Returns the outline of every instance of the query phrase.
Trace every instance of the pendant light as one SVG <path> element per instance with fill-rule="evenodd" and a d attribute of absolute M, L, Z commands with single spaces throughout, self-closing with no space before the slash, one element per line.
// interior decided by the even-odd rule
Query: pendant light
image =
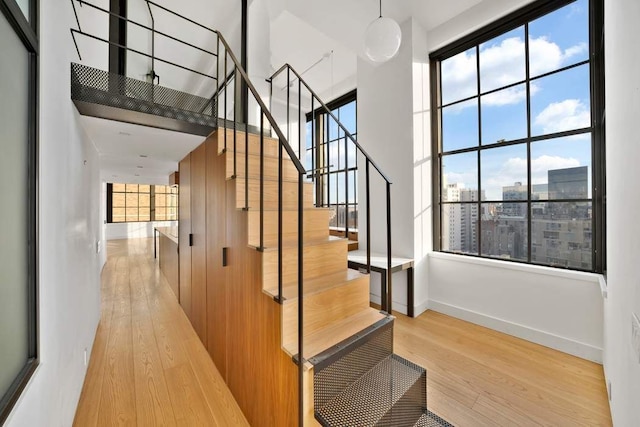
<path fill-rule="evenodd" d="M 382 0 L 379 0 L 380 12 L 379 17 L 370 23 L 366 30 L 364 43 L 366 56 L 371 60 L 375 62 L 386 62 L 397 54 L 401 43 L 401 30 L 398 24 L 391 18 L 382 17 L 382 13 L 381 6 Z"/>

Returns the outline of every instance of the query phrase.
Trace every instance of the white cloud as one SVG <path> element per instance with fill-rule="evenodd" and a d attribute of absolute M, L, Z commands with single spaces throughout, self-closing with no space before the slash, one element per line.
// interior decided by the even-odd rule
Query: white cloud
<path fill-rule="evenodd" d="M 481 44 L 480 49 L 481 84 L 483 92 L 523 80 L 525 76 L 525 53 L 524 40 L 519 37 L 511 37 L 493 45 Z M 477 94 L 476 58 L 475 49 L 458 54 L 442 63 L 442 75 L 443 103 L 448 103 Z M 547 37 L 543 36 L 530 39 L 530 74 L 534 76 L 557 69 L 565 65 L 573 58 L 586 52 L 588 48 L 587 43 L 581 43 L 570 47 L 563 51 L 556 43 L 549 41 Z M 511 105 L 524 101 L 526 94 L 524 88 L 515 87 L 488 96 L 490 105 Z M 539 87 L 532 83 L 532 95 L 538 92 Z"/>
<path fill-rule="evenodd" d="M 568 99 L 563 101 L 549 104 L 546 108 L 535 117 L 534 122 L 535 125 L 541 127 L 544 133 L 552 133 L 588 127 L 590 124 L 590 112 L 588 107 L 578 99 Z"/>

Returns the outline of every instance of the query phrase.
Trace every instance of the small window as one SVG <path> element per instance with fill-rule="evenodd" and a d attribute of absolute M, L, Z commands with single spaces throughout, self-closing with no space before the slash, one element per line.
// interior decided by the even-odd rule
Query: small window
<path fill-rule="evenodd" d="M 178 220 L 178 186 L 109 183 L 107 187 L 107 219 L 109 223 Z"/>

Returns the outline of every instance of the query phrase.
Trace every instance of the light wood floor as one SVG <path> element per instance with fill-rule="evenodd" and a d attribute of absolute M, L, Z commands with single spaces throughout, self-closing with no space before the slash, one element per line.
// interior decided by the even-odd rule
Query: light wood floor
<path fill-rule="evenodd" d="M 248 424 L 230 392 L 187 319 L 153 257 L 153 239 L 133 239 L 129 240 L 109 241 L 107 247 L 108 259 L 102 274 L 102 313 L 85 382 L 74 422 L 74 426 L 247 426 Z"/>
<path fill-rule="evenodd" d="M 235 401 L 183 313 L 154 260 L 151 238 L 125 241 L 109 241 L 108 260 L 102 275 L 102 316 L 74 425 L 78 426 L 127 425 L 231 426 L 247 424 Z M 457 426 L 584 426 L 611 425 L 602 366 L 444 315 L 429 311 L 414 320 L 398 314 L 394 332 L 396 353 L 427 368 L 429 408 Z"/>
<path fill-rule="evenodd" d="M 604 426 L 612 424 L 602 366 L 567 354 L 435 312 L 429 311 L 414 319 L 398 314 L 394 329 L 394 349 L 396 353 L 426 368 L 428 384 L 427 399 L 429 408 L 458 427 L 469 426 Z"/>

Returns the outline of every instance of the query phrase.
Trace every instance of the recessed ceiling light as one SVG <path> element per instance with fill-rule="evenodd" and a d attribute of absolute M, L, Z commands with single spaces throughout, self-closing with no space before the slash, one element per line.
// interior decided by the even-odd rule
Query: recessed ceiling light
<path fill-rule="evenodd" d="M 139 174 L 135 174 L 136 178 L 137 177 L 141 176 Z"/>
<path fill-rule="evenodd" d="M 147 158 L 148 156 L 149 155 L 141 154 L 138 156 L 142 158 Z"/>
<path fill-rule="evenodd" d="M 127 132 L 120 131 L 119 134 L 120 135 L 127 136 L 131 136 L 131 134 Z"/>
<path fill-rule="evenodd" d="M 138 165 L 137 168 L 142 169 L 143 167 L 144 166 Z"/>

